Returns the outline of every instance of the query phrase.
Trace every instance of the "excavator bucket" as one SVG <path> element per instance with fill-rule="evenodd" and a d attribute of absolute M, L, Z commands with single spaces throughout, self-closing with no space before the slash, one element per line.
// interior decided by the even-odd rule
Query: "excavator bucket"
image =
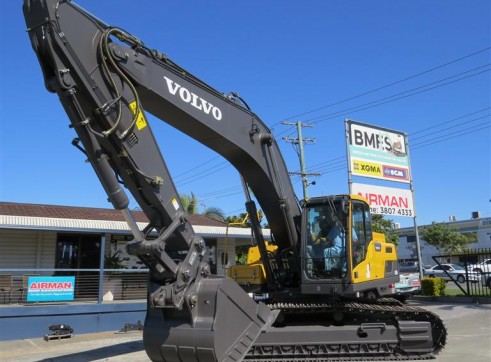
<path fill-rule="evenodd" d="M 219 277 L 211 277 L 202 280 L 195 285 L 189 294 L 193 300 L 193 304 L 187 303 L 183 310 L 152 308 L 149 304 L 144 329 L 144 343 L 147 354 L 154 361 L 177 362 L 196 362 L 241 361 L 261 332 L 274 321 L 274 313 L 265 305 L 254 301 L 232 280 Z"/>

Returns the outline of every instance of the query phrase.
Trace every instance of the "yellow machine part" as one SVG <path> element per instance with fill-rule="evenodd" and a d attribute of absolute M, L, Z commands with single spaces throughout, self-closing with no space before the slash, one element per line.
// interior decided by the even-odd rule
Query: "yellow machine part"
<path fill-rule="evenodd" d="M 231 266 L 227 271 L 227 277 L 235 280 L 238 284 L 258 285 L 266 283 L 266 276 L 264 267 L 262 263 L 260 254 L 258 246 L 253 246 L 248 249 L 247 261 L 247 265 L 239 265 Z M 277 246 L 266 242 L 266 247 L 269 252 L 273 252 L 277 250 Z"/>
<path fill-rule="evenodd" d="M 380 233 L 373 232 L 373 240 L 368 245 L 365 260 L 361 261 L 352 271 L 352 280 L 356 283 L 371 281 L 384 278 L 387 265 L 395 265 L 397 262 L 397 256 L 396 249 L 394 245 L 385 241 L 385 236 Z"/>

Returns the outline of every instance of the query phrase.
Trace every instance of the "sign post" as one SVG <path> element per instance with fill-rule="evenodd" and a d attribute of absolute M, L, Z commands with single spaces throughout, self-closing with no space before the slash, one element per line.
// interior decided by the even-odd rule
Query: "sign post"
<path fill-rule="evenodd" d="M 415 232 L 416 246 L 419 274 L 421 279 L 424 277 L 423 272 L 422 259 L 420 243 L 419 232 L 417 223 L 416 212 L 414 212 L 413 220 Z M 412 177 L 411 175 L 410 186 L 410 190 L 412 194 L 413 202 L 414 205 L 414 189 Z M 405 135 L 405 141 L 408 146 L 408 144 L 407 135 Z M 409 146 L 408 148 L 408 163 L 409 161 Z"/>
<path fill-rule="evenodd" d="M 368 199 L 372 214 L 388 215 L 413 218 L 416 238 L 417 257 L 420 277 L 423 278 L 421 251 L 414 204 L 414 190 L 410 166 L 409 149 L 407 135 L 402 132 L 357 122 L 346 119 L 345 125 L 347 148 L 349 192 L 358 194 Z M 353 183 L 352 176 L 372 178 L 387 181 L 409 184 L 409 190 L 392 187 L 386 187 L 357 183 Z"/>

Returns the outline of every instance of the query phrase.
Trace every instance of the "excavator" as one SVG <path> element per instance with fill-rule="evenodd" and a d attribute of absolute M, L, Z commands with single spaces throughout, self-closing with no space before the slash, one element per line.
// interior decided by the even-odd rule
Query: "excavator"
<path fill-rule="evenodd" d="M 42 71 L 46 90 L 58 95 L 77 137 L 72 142 L 88 159 L 114 208 L 122 212 L 134 239 L 127 244 L 127 252 L 138 257 L 149 268 L 147 310 L 143 333 L 144 348 L 152 361 L 224 361 L 250 361 L 406 360 L 432 358 L 445 346 L 447 332 L 439 316 L 418 307 L 404 305 L 390 298 L 373 298 L 399 279 L 395 247 L 379 238 L 372 232 L 369 208 L 365 200 L 353 195 L 318 196 L 303 200 L 297 199 L 280 149 L 271 131 L 237 93 L 222 94 L 181 67 L 162 52 L 148 47 L 138 38 L 118 27 L 111 26 L 69 0 L 24 0 L 23 9 L 28 34 Z M 258 255 L 250 267 L 259 263 L 263 277 L 257 285 L 211 274 L 204 240 L 194 232 L 154 136 L 145 111 L 218 153 L 239 171 Z M 148 225 L 140 231 L 130 210 L 128 191 L 148 218 Z M 270 240 L 266 242 L 257 214 L 257 201 L 270 227 Z M 335 233 L 321 233 L 320 222 L 327 222 Z M 184 151 L 176 150 L 174 157 L 186 158 Z"/>

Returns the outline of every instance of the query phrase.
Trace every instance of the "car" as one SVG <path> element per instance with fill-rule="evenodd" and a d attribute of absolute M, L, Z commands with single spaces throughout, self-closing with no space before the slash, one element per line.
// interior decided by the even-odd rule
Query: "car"
<path fill-rule="evenodd" d="M 491 259 L 485 259 L 485 260 L 479 263 L 473 264 L 468 264 L 467 269 L 472 272 L 476 272 L 481 274 L 486 273 L 491 273 Z"/>
<path fill-rule="evenodd" d="M 483 287 L 487 287 L 491 289 L 491 273 L 483 273 L 481 276 L 481 282 Z"/>
<path fill-rule="evenodd" d="M 399 270 L 401 273 L 405 272 L 414 273 L 419 272 L 419 265 L 417 261 L 399 261 Z"/>
<path fill-rule="evenodd" d="M 421 283 L 419 275 L 419 272 L 400 272 L 400 281 L 395 284 L 395 298 L 403 302 L 412 296 L 421 292 Z"/>
<path fill-rule="evenodd" d="M 470 282 L 471 281 L 479 281 L 479 277 L 478 273 L 472 271 L 466 270 L 463 266 L 456 264 L 441 264 L 432 267 L 428 269 L 426 267 L 423 271 L 424 277 L 439 277 L 444 279 L 448 281 L 453 279 L 460 283 L 464 283 L 466 280 L 466 274 Z"/>

